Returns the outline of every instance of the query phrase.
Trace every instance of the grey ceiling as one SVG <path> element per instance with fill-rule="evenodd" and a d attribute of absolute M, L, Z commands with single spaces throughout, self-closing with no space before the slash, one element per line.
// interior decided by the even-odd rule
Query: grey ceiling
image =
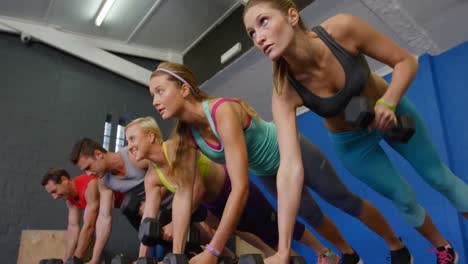
<path fill-rule="evenodd" d="M 176 53 L 183 57 L 200 41 L 219 24 L 229 17 L 241 4 L 241 0 L 115 0 L 115 3 L 101 27 L 94 26 L 94 19 L 104 0 L 0 0 L 0 19 L 7 19 L 45 26 L 77 36 L 83 36 L 88 39 L 102 39 L 114 44 L 118 52 L 118 47 L 125 46 L 125 53 L 130 53 L 134 50 L 136 55 L 155 59 L 155 54 Z M 308 25 L 315 25 L 332 15 L 343 12 L 357 15 L 416 55 L 424 53 L 437 54 L 467 40 L 468 36 L 468 0 L 315 0 L 297 1 L 306 7 L 300 12 Z M 371 60 L 372 69 L 376 70 L 384 66 Z M 217 75 L 222 75 L 231 71 L 228 69 L 221 71 L 226 65 L 221 66 Z M 207 50 L 197 57 L 203 58 L 214 51 Z M 217 90 L 208 84 L 209 90 Z M 248 91 L 241 97 L 249 97 Z M 226 37 L 221 35 L 218 39 Z"/>
<path fill-rule="evenodd" d="M 0 15 L 6 17 L 57 28 L 63 31 L 74 33 L 80 35 L 96 37 L 143 46 L 165 50 L 170 50 L 182 53 L 216 22 L 235 6 L 239 5 L 239 0 L 116 0 L 100 28 L 94 25 L 94 19 L 100 6 L 104 1 L 100 0 L 0 0 Z M 150 13 L 154 5 L 158 6 Z"/>

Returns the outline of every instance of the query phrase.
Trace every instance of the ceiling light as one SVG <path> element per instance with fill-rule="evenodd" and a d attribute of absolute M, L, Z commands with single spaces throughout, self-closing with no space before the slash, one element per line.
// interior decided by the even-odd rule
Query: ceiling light
<path fill-rule="evenodd" d="M 240 42 L 238 42 L 228 50 L 223 54 L 222 53 L 220 61 L 222 65 L 223 64 L 230 59 L 236 55 L 242 50 L 242 46 Z"/>
<path fill-rule="evenodd" d="M 115 1 L 116 0 L 106 0 L 104 4 L 102 5 L 100 10 L 95 20 L 95 25 L 99 27 L 102 23 Z"/>

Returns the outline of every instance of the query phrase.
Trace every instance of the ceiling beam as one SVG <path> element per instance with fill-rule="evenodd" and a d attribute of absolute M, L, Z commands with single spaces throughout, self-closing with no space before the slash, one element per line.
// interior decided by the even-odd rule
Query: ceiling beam
<path fill-rule="evenodd" d="M 4 32 L 13 33 L 18 33 L 18 34 L 21 32 L 11 27 L 8 27 L 8 26 L 1 23 L 0 24 L 0 31 Z"/>
<path fill-rule="evenodd" d="M 0 16 L 0 19 L 6 21 L 10 21 L 28 25 L 32 25 L 44 28 L 48 28 L 71 38 L 78 39 L 82 41 L 87 42 L 97 48 L 123 54 L 161 61 L 167 61 L 179 63 L 183 63 L 183 55 L 177 51 L 165 49 L 156 48 L 134 44 L 130 44 L 123 41 L 118 41 L 97 36 L 88 35 L 67 31 L 57 25 L 41 23 L 4 16 Z M 11 27 L 0 27 L 0 31 L 11 31 Z"/>
<path fill-rule="evenodd" d="M 47 22 L 49 18 L 55 3 L 55 0 L 50 0 L 47 10 L 42 20 L 43 23 L 47 23 Z"/>
<path fill-rule="evenodd" d="M 16 21 L 0 17 L 0 25 L 20 33 L 22 36 L 27 35 L 42 42 L 94 64 L 134 81 L 148 87 L 150 74 L 152 72 L 140 66 L 130 62 L 104 50 L 98 48 L 91 43 L 81 38 L 75 37 L 69 34 L 65 34 L 51 27 L 37 25 Z"/>
<path fill-rule="evenodd" d="M 407 10 L 400 5 L 399 0 L 360 0 L 363 5 L 364 5 L 387 25 L 392 29 L 403 42 L 407 43 L 410 48 L 412 53 L 419 55 L 426 53 L 433 55 L 440 53 L 440 49 L 435 42 L 425 30 L 412 17 Z"/>
<path fill-rule="evenodd" d="M 142 19 L 134 29 L 129 36 L 126 41 L 127 43 L 131 42 L 135 35 L 139 32 L 141 28 L 146 22 L 153 14 L 156 9 L 160 6 L 163 0 L 156 0 L 152 7 L 150 9 L 145 15 Z"/>
<path fill-rule="evenodd" d="M 26 25 L 32 25 L 43 28 L 48 28 L 70 38 L 76 39 L 87 42 L 97 48 L 123 54 L 161 61 L 169 61 L 179 63 L 183 63 L 183 57 L 181 53 L 171 50 L 152 48 L 134 44 L 130 44 L 120 41 L 102 38 L 99 37 L 64 31 L 60 26 L 52 25 L 42 25 L 28 21 L 21 20 L 10 18 L 11 17 L 0 16 L 0 19 L 4 21 L 7 25 L 9 20 L 14 23 L 18 23 Z M 22 32 L 13 30 L 14 27 L 8 27 L 0 24 L 0 31 L 15 32 Z"/>
<path fill-rule="evenodd" d="M 156 48 L 149 48 L 149 47 L 112 40 L 97 37 L 77 35 L 78 34 L 65 33 L 81 38 L 92 44 L 96 47 L 106 50 L 114 52 L 126 54 L 139 57 L 161 61 L 167 61 L 179 63 L 183 63 L 183 57 L 181 53 L 171 50 L 162 49 Z"/>
<path fill-rule="evenodd" d="M 184 55 L 186 54 L 197 44 L 211 31 L 218 25 L 222 22 L 232 13 L 236 10 L 236 8 L 243 4 L 242 1 L 237 1 L 220 17 L 194 41 L 181 53 Z"/>

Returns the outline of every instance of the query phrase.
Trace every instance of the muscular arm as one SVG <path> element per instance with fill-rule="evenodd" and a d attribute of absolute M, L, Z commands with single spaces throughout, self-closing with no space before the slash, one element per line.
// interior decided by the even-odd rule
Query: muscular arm
<path fill-rule="evenodd" d="M 225 152 L 225 159 L 231 182 L 232 188 L 231 192 L 226 203 L 224 211 L 217 230 L 210 244 L 214 248 L 221 251 L 234 231 L 238 223 L 245 206 L 249 194 L 248 181 L 248 167 L 247 150 L 243 132 L 242 120 L 239 113 L 233 105 L 235 103 L 224 103 L 218 109 L 216 113 L 218 124 L 218 131 L 224 146 Z"/>
<path fill-rule="evenodd" d="M 66 250 L 64 259 L 66 260 L 67 259 L 72 258 L 76 248 L 80 231 L 80 212 L 79 208 L 78 208 L 69 202 L 67 200 L 66 202 L 68 209 L 68 223 L 66 237 Z"/>
<path fill-rule="evenodd" d="M 192 210 L 193 213 L 198 207 L 203 199 L 206 190 L 202 179 L 200 173 L 199 175 L 199 170 L 198 165 L 196 165 L 194 172 L 193 187 Z M 169 150 L 173 152 L 175 148 L 173 141 L 170 139 L 166 141 L 165 140 L 166 145 Z M 197 163 L 200 154 L 197 150 L 196 153 L 195 162 Z M 190 146 L 193 147 L 195 146 Z"/>
<path fill-rule="evenodd" d="M 99 192 L 97 183 L 97 179 L 92 179 L 88 184 L 87 188 L 85 192 L 86 206 L 83 217 L 83 225 L 80 232 L 78 243 L 78 245 L 75 251 L 74 256 L 82 259 L 89 245 L 93 235 L 95 229 L 96 221 L 99 209 Z"/>
<path fill-rule="evenodd" d="M 113 191 L 106 186 L 101 178 L 98 183 L 99 194 L 100 198 L 99 205 L 99 213 L 97 218 L 96 227 L 96 241 L 93 249 L 93 253 L 92 260 L 88 263 L 99 263 L 101 255 L 108 240 L 110 235 L 112 222 L 112 210 L 114 202 Z"/>
<path fill-rule="evenodd" d="M 418 66 L 417 60 L 411 54 L 396 43 L 373 28 L 364 21 L 354 16 L 345 14 L 342 14 L 330 19 L 330 23 L 338 23 L 342 29 L 344 35 L 343 37 L 352 41 L 352 45 L 357 47 L 358 51 L 375 59 L 393 68 L 392 80 L 387 90 L 383 96 L 383 98 L 397 106 L 401 98 L 408 88 L 416 73 Z"/>
<path fill-rule="evenodd" d="M 144 210 L 142 220 L 146 218 L 155 218 L 159 211 L 163 193 L 162 191 L 163 187 L 153 167 L 154 166 L 149 166 L 146 174 L 144 179 L 145 191 L 146 196 Z M 139 253 L 139 257 L 147 256 L 149 247 L 141 243 L 140 244 Z"/>
<path fill-rule="evenodd" d="M 278 205 L 278 226 L 279 236 L 278 253 L 285 258 L 289 256 L 294 225 L 300 203 L 301 196 L 304 178 L 304 174 L 298 135 L 296 119 L 297 95 L 293 93 L 291 88 L 287 87 L 279 96 L 275 90 L 273 90 L 272 105 L 273 118 L 277 128 L 278 134 L 278 141 L 280 153 L 280 164 L 277 175 Z"/>
<path fill-rule="evenodd" d="M 194 177 L 196 166 L 196 149 L 189 147 L 182 157 L 184 161 L 183 167 L 177 172 L 181 174 L 174 177 L 177 181 L 177 190 L 174 196 L 172 212 L 173 236 L 173 253 L 182 254 L 185 250 L 185 245 L 192 209 L 192 201 L 194 181 Z"/>

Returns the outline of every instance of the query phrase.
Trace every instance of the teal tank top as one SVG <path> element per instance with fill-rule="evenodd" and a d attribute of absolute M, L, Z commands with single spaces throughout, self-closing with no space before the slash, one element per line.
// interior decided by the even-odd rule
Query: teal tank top
<path fill-rule="evenodd" d="M 249 169 L 256 175 L 261 176 L 276 175 L 279 165 L 280 159 L 276 128 L 274 123 L 265 121 L 259 118 L 250 118 L 250 122 L 244 130 L 244 136 L 247 147 Z M 222 98 L 213 105 L 213 109 L 210 111 L 207 99 L 202 103 L 204 112 L 209 122 L 211 128 L 219 142 L 219 146 L 215 146 L 205 141 L 195 128 L 191 127 L 191 131 L 194 139 L 201 152 L 206 155 L 209 159 L 218 163 L 225 163 L 224 147 L 217 131 L 215 112 L 218 106 L 222 103 L 228 101 L 238 102 L 237 100 L 226 98 Z"/>

